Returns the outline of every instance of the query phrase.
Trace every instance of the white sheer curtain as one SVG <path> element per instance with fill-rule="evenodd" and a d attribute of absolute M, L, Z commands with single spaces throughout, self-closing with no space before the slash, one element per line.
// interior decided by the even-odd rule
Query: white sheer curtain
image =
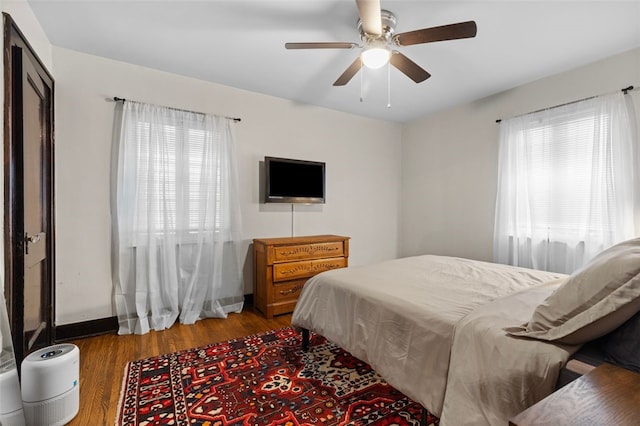
<path fill-rule="evenodd" d="M 225 317 L 230 312 L 241 312 L 243 305 L 243 288 L 239 253 L 240 219 L 234 151 L 234 143 L 230 119 L 127 101 L 117 106 L 114 134 L 112 197 L 113 255 L 113 276 L 115 291 L 115 303 L 119 321 L 119 334 L 143 334 L 151 330 L 160 330 L 170 327 L 179 317 L 180 323 L 191 324 L 203 317 Z"/>
<path fill-rule="evenodd" d="M 499 169 L 494 238 L 494 257 L 496 262 L 557 272 L 570 273 L 582 266 L 600 251 L 620 241 L 634 237 L 634 197 L 638 197 L 637 160 L 637 133 L 631 96 L 619 92 L 531 114 L 504 120 L 500 123 Z"/>

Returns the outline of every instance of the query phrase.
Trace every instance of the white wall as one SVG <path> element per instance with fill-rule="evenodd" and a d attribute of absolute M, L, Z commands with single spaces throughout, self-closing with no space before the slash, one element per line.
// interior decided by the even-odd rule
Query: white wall
<path fill-rule="evenodd" d="M 49 40 L 27 1 L 28 0 L 2 0 L 1 6 L 3 12 L 9 13 L 44 65 L 51 74 L 52 72 L 52 46 Z"/>
<path fill-rule="evenodd" d="M 350 236 L 350 264 L 355 265 L 393 258 L 398 255 L 401 164 L 401 125 L 359 117 L 258 94 L 54 47 L 53 51 L 56 85 L 56 204 L 57 236 L 56 321 L 57 325 L 113 316 L 110 256 L 109 170 L 114 104 L 109 99 L 116 96 L 155 104 L 242 118 L 242 122 L 235 125 L 238 148 L 240 189 L 246 251 L 245 270 L 245 293 L 252 293 L 252 269 L 249 243 L 253 238 L 291 235 L 291 205 L 267 205 L 259 203 L 259 163 L 267 155 L 322 161 L 326 162 L 327 204 L 295 207 L 294 219 L 295 235 L 305 235 L 330 233 Z"/>
<path fill-rule="evenodd" d="M 587 97 L 617 90 L 630 85 L 640 87 L 640 49 L 636 49 L 599 62 L 530 83 L 496 95 L 429 116 L 405 125 L 402 152 L 402 174 L 401 256 L 427 253 L 459 256 L 492 261 L 494 217 L 497 181 L 498 142 L 499 126 L 496 120 Z M 640 120 L 640 91 L 636 90 L 632 94 Z"/>

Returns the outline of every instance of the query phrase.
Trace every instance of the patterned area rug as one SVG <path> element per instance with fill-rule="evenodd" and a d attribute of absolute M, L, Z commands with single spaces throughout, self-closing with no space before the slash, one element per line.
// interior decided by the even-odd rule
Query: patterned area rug
<path fill-rule="evenodd" d="M 301 350 L 301 336 L 290 327 L 225 342 L 131 362 L 126 366 L 116 424 L 124 426 L 165 425 L 241 426 L 262 425 L 419 425 L 422 417 L 422 407 L 386 383 L 365 363 L 317 335 L 312 334 L 309 352 Z M 428 413 L 427 424 L 438 425 L 438 419 Z"/>

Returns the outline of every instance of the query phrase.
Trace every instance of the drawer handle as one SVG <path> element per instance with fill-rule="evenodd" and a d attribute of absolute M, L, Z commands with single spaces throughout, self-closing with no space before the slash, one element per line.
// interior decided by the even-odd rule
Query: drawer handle
<path fill-rule="evenodd" d="M 342 267 L 342 265 L 334 263 L 320 263 L 322 264 L 302 265 L 297 265 L 296 267 L 279 271 L 280 275 L 284 276 L 288 276 L 300 273 L 312 273 L 321 272 Z"/>
<path fill-rule="evenodd" d="M 300 247 L 291 249 L 287 251 L 284 250 L 280 251 L 280 255 L 284 257 L 297 255 L 301 254 L 314 255 L 319 252 L 328 253 L 334 252 L 341 249 L 338 247 L 324 247 Z"/>
<path fill-rule="evenodd" d="M 301 290 L 302 289 L 302 285 L 297 285 L 287 290 L 282 290 L 280 291 L 280 295 L 288 295 L 296 292 Z"/>

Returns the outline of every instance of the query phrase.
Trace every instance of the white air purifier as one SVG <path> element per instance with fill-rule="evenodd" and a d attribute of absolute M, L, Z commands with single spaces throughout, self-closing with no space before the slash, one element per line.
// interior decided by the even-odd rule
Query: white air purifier
<path fill-rule="evenodd" d="M 64 425 L 76 416 L 79 410 L 79 348 L 72 344 L 59 344 L 40 349 L 30 354 L 23 360 L 21 368 L 21 387 L 23 406 L 26 424 L 30 426 L 53 426 Z"/>
<path fill-rule="evenodd" d="M 0 290 L 0 426 L 24 426 L 25 424 L 17 365 L 15 359 L 11 334 L 4 295 Z M 0 278 L 0 286 L 2 286 L 2 281 Z"/>
<path fill-rule="evenodd" d="M 5 426 L 25 426 L 25 421 L 23 411 L 22 401 L 20 397 L 20 387 L 17 369 L 14 361 L 12 368 L 3 368 L 0 364 L 0 425 Z M 10 354 L 12 358 L 14 354 Z M 3 359 L 0 356 L 0 361 Z"/>

